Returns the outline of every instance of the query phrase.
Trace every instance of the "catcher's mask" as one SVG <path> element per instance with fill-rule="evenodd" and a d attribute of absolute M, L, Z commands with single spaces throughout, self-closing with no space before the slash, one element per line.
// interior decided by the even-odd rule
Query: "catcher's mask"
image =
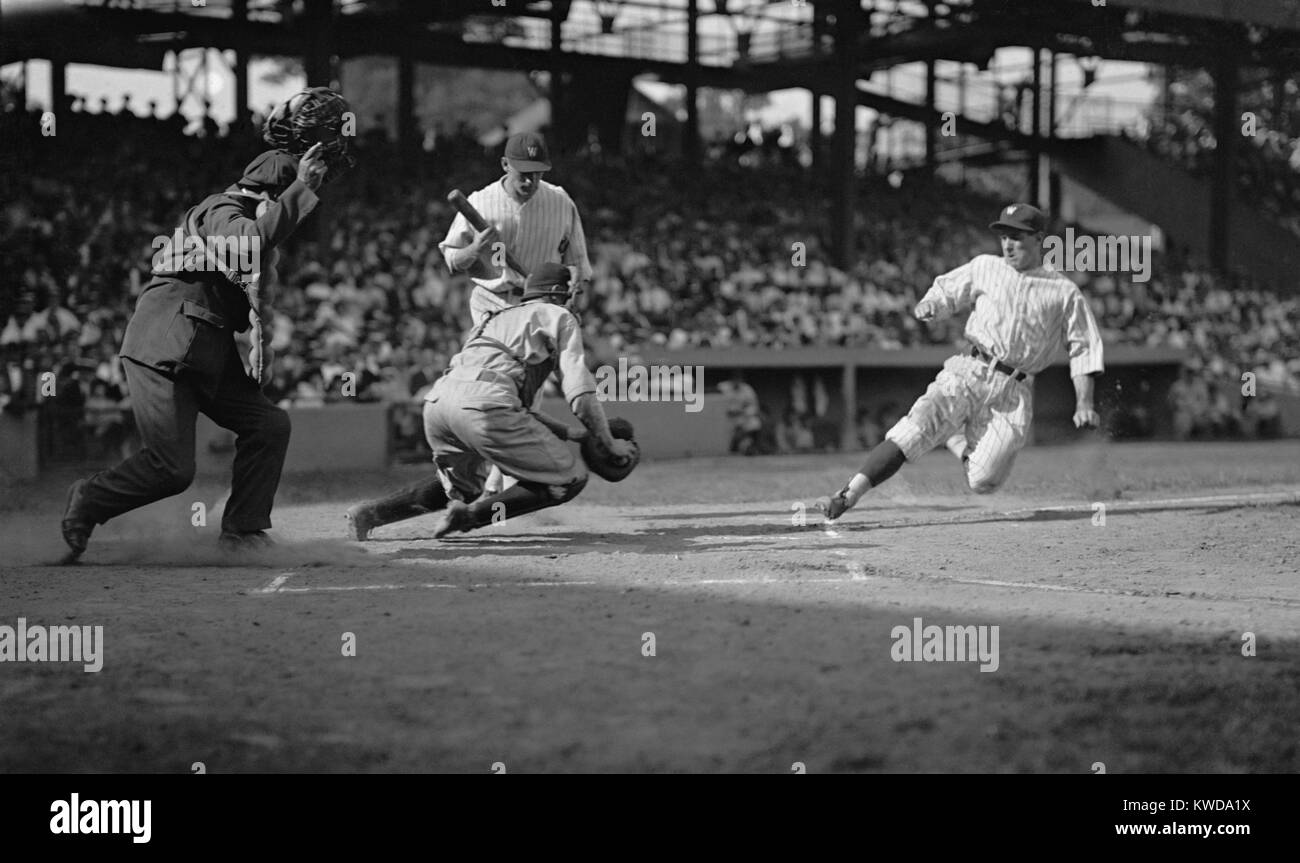
<path fill-rule="evenodd" d="M 300 156 L 317 143 L 323 144 L 323 154 L 327 169 L 323 182 L 327 183 L 356 164 L 350 151 L 346 126 L 351 117 L 348 102 L 338 93 L 326 87 L 315 87 L 303 90 L 272 111 L 263 125 L 263 138 L 272 146 Z M 348 133 L 352 133 L 352 128 L 347 128 Z"/>
<path fill-rule="evenodd" d="M 574 289 L 570 282 L 570 273 L 567 267 L 554 263 L 544 263 L 532 274 L 527 278 L 521 299 L 521 301 L 537 298 L 543 298 L 567 305 L 573 299 Z"/>

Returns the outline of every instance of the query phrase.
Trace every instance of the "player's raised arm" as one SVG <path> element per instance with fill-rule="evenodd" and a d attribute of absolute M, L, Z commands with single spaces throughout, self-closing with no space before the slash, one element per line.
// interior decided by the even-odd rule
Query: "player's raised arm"
<path fill-rule="evenodd" d="M 300 159 L 278 150 L 267 150 L 251 162 L 236 185 L 242 194 L 263 198 L 262 211 L 252 219 L 237 205 L 229 203 L 211 208 L 203 223 L 193 226 L 207 236 L 227 238 L 256 238 L 260 246 L 260 253 L 265 260 L 275 247 L 287 239 L 315 208 L 319 201 L 315 191 L 319 186 L 325 170 L 324 161 L 319 157 L 320 145 L 316 145 Z"/>
<path fill-rule="evenodd" d="M 193 226 L 208 236 L 230 240 L 237 238 L 255 241 L 253 272 L 238 272 L 244 266 L 232 267 L 228 274 L 244 292 L 249 306 L 249 323 L 251 346 L 249 357 L 251 376 L 260 384 L 265 384 L 270 374 L 271 360 L 269 336 L 262 324 L 270 318 L 276 280 L 276 247 L 289 237 L 315 208 L 319 200 L 316 193 L 328 170 L 322 144 L 316 143 L 299 158 L 281 150 L 267 150 L 249 164 L 237 185 L 243 194 L 262 198 L 257 214 L 250 218 L 236 196 L 227 196 L 209 210 L 202 224 Z"/>
<path fill-rule="evenodd" d="M 1076 393 L 1076 409 L 1073 420 L 1076 427 L 1094 427 L 1100 424 L 1100 419 L 1095 410 L 1093 394 L 1094 386 L 1093 376 L 1104 371 L 1103 346 L 1100 331 L 1090 307 L 1079 289 L 1075 287 L 1069 293 L 1065 318 L 1065 338 L 1069 352 L 1071 377 Z"/>

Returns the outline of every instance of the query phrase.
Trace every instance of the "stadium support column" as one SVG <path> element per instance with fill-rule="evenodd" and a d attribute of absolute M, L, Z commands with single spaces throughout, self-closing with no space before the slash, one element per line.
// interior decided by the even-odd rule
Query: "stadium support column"
<path fill-rule="evenodd" d="M 581 131 L 583 141 L 594 126 L 602 151 L 612 155 L 623 152 L 626 117 L 632 85 L 632 75 L 610 72 L 598 75 L 576 73 L 566 84 L 566 128 L 571 130 L 575 136 Z"/>
<path fill-rule="evenodd" d="M 936 112 L 936 60 L 932 58 L 926 62 L 925 79 L 926 86 L 925 99 L 925 141 L 924 162 L 926 177 L 933 177 L 936 169 L 936 139 L 938 118 Z"/>
<path fill-rule="evenodd" d="M 857 0 L 840 0 L 834 6 L 836 18 L 834 28 L 836 61 L 833 67 L 835 106 L 835 124 L 832 143 L 830 182 L 834 202 L 831 217 L 832 242 L 836 266 L 846 270 L 853 265 L 853 243 L 856 140 L 856 108 L 858 103 L 855 41 L 857 36 L 856 23 Z"/>
<path fill-rule="evenodd" d="M 958 105 L 956 113 L 957 117 L 965 117 L 967 104 L 967 74 L 965 62 L 959 62 L 958 67 L 957 94 Z M 966 179 L 966 158 L 964 155 L 957 160 L 960 167 L 960 184 L 965 187 Z"/>
<path fill-rule="evenodd" d="M 701 147 L 698 102 L 699 54 L 699 0 L 687 0 L 687 60 L 685 92 L 686 124 L 682 129 L 681 152 L 688 164 L 699 165 Z"/>
<path fill-rule="evenodd" d="M 51 55 L 50 60 L 51 77 L 50 82 L 50 111 L 54 114 L 56 132 L 55 141 L 59 140 L 56 134 L 64 129 L 69 118 L 68 103 L 66 96 L 66 63 L 63 58 L 57 55 Z"/>
<path fill-rule="evenodd" d="M 1033 60 L 1032 90 L 1031 143 L 1028 200 L 1036 206 L 1044 206 L 1040 195 L 1041 171 L 1040 163 L 1042 154 L 1040 134 L 1042 106 L 1042 73 L 1041 50 L 1035 46 L 1032 50 Z"/>
<path fill-rule="evenodd" d="M 308 86 L 331 86 L 333 77 L 331 65 L 333 37 L 332 0 L 306 0 L 304 20 L 305 24 L 304 65 Z"/>
<path fill-rule="evenodd" d="M 243 123 L 249 119 L 249 95 L 248 56 L 247 52 L 242 50 L 236 50 L 234 67 L 235 87 L 235 116 L 237 121 Z"/>
<path fill-rule="evenodd" d="M 568 4 L 552 3 L 549 44 L 550 52 L 549 70 L 550 135 L 552 148 L 561 153 L 566 152 L 566 147 L 577 148 L 586 142 L 581 140 L 569 142 L 564 123 L 567 116 L 564 106 L 565 100 L 562 37 L 562 27 L 569 10 Z"/>
<path fill-rule="evenodd" d="M 1230 266 L 1230 211 L 1235 161 L 1240 130 L 1237 119 L 1238 68 L 1231 59 L 1223 58 L 1215 71 L 1214 82 L 1215 86 L 1214 125 L 1216 144 L 1211 189 L 1209 235 L 1211 265 L 1225 273 Z"/>
<path fill-rule="evenodd" d="M 1047 115 L 1047 137 L 1049 145 L 1048 170 L 1048 191 L 1047 200 L 1048 212 L 1054 216 L 1059 213 L 1060 203 L 1060 175 L 1050 154 L 1055 153 L 1056 133 L 1058 66 L 1058 58 L 1057 51 L 1050 51 L 1048 108 Z"/>
<path fill-rule="evenodd" d="M 811 168 L 816 169 L 822 167 L 822 156 L 821 149 L 823 145 L 821 132 L 822 116 L 821 92 L 813 89 L 810 93 L 811 99 L 811 126 L 809 132 L 809 150 L 812 160 Z"/>
<path fill-rule="evenodd" d="M 844 413 L 841 428 L 841 449 L 847 452 L 857 451 L 860 447 L 856 439 L 857 395 L 856 376 L 856 365 L 852 361 L 845 363 L 842 372 L 842 398 Z"/>
<path fill-rule="evenodd" d="M 237 128 L 249 119 L 249 81 L 248 77 L 249 53 L 246 48 L 236 48 L 233 72 L 235 80 L 235 122 Z M 232 19 L 241 24 L 247 20 L 247 0 L 232 0 Z"/>
<path fill-rule="evenodd" d="M 405 157 L 415 152 L 417 148 L 414 97 L 415 64 L 409 44 L 404 43 L 400 46 L 398 55 L 397 119 L 397 139 L 398 149 Z"/>

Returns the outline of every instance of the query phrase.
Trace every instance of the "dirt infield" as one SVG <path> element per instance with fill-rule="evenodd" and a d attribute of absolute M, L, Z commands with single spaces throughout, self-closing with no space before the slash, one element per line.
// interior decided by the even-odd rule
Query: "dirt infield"
<path fill-rule="evenodd" d="M 81 567 L 46 566 L 61 550 L 56 526 L 66 476 L 7 490 L 1 505 L 0 625 L 103 625 L 103 670 L 86 674 L 79 663 L 0 662 L 0 771 L 190 771 L 196 761 L 209 771 L 504 771 L 792 772 L 868 771 L 1073 772 L 1240 772 L 1300 770 L 1300 441 L 1272 443 L 1039 447 L 1025 451 L 1004 491 L 985 497 L 965 492 L 956 461 L 942 451 L 911 465 L 830 530 L 806 503 L 841 484 L 858 457 L 818 456 L 647 463 L 621 486 L 594 480 L 574 504 L 445 542 L 429 541 L 429 518 L 390 526 L 363 545 L 342 540 L 343 506 L 424 472 L 286 480 L 277 514 L 278 549 L 233 562 L 215 551 L 217 485 L 210 484 L 99 529 Z M 931 626 L 998 626 L 997 670 L 982 672 L 978 661 L 897 662 L 895 629 L 918 619 Z M 194 503 L 208 504 L 207 527 L 193 527 Z M 342 655 L 350 633 L 356 656 Z"/>

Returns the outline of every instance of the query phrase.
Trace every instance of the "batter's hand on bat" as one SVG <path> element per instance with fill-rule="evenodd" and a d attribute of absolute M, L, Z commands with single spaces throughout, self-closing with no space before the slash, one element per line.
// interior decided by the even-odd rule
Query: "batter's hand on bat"
<path fill-rule="evenodd" d="M 499 233 L 496 227 L 489 223 L 482 231 L 476 231 L 470 245 L 474 250 L 476 255 L 481 255 L 485 250 L 494 251 L 494 244 L 499 241 Z"/>
<path fill-rule="evenodd" d="M 1073 417 L 1073 421 L 1076 428 L 1097 428 L 1100 424 L 1100 418 L 1097 412 L 1089 406 L 1078 406 Z"/>
<path fill-rule="evenodd" d="M 314 191 L 319 188 L 327 169 L 323 154 L 323 144 L 318 142 L 311 147 L 301 158 L 298 166 L 297 175 L 298 179 Z"/>

